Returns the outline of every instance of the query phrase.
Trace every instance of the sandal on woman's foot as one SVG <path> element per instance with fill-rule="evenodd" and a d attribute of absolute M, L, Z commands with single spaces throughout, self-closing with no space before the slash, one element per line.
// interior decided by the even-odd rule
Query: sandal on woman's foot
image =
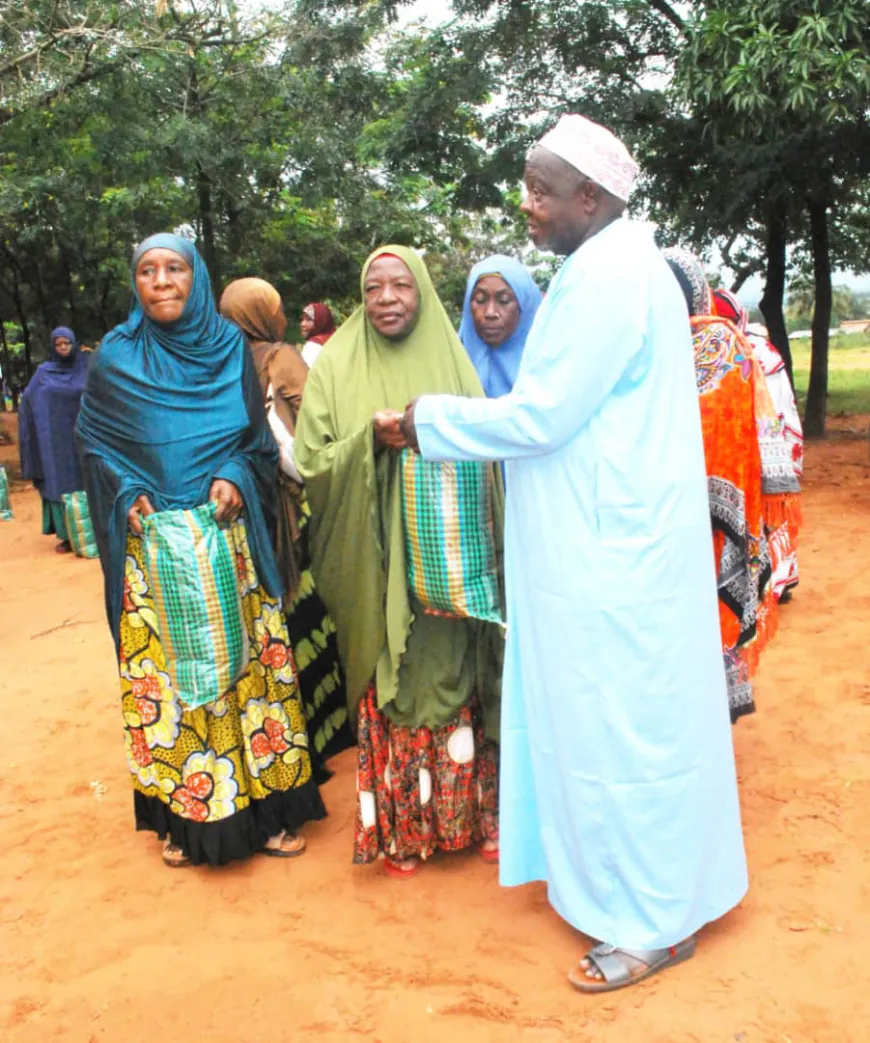
<path fill-rule="evenodd" d="M 66 554 L 71 552 L 72 550 L 71 544 L 67 541 L 58 541 L 54 549 L 56 553 L 61 554 Z"/>
<path fill-rule="evenodd" d="M 412 858 L 401 860 L 396 860 L 389 857 L 385 857 L 384 862 L 384 870 L 387 875 L 395 879 L 407 879 L 413 876 L 420 870 L 420 858 Z"/>
<path fill-rule="evenodd" d="M 485 862 L 492 864 L 498 864 L 499 860 L 499 847 L 497 843 L 485 840 L 478 845 L 478 852 Z M 493 843 L 495 846 L 488 846 Z"/>
<path fill-rule="evenodd" d="M 668 967 L 684 962 L 693 956 L 696 948 L 696 937 L 692 936 L 677 945 L 657 950 L 639 950 L 619 948 L 603 943 L 595 946 L 569 974 L 569 981 L 580 991 L 593 993 L 610 991 L 634 984 Z"/>
<path fill-rule="evenodd" d="M 304 853 L 306 846 L 305 837 L 284 830 L 277 835 L 268 839 L 264 848 L 264 853 L 270 857 L 289 858 L 296 857 Z"/>
<path fill-rule="evenodd" d="M 162 857 L 165 865 L 171 868 L 181 868 L 191 865 L 190 859 L 185 854 L 183 850 L 180 846 L 174 845 L 167 840 L 164 845 L 162 853 Z"/>

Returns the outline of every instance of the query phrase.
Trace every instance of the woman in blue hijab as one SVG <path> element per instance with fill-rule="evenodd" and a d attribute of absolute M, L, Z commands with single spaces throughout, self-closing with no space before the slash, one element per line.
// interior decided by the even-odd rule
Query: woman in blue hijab
<path fill-rule="evenodd" d="M 172 867 L 201 863 L 220 864 L 261 851 L 281 858 L 301 854 L 306 844 L 295 832 L 303 822 L 326 815 L 311 769 L 304 714 L 280 599 L 283 591 L 272 543 L 271 493 L 275 483 L 278 454 L 267 421 L 258 380 L 241 332 L 217 313 L 205 264 L 189 241 L 163 233 L 142 242 L 132 259 L 134 299 L 128 320 L 107 335 L 92 362 L 77 428 L 85 481 L 104 574 L 107 612 L 118 651 L 127 759 L 133 779 L 136 829 L 154 831 L 164 841 L 163 860 Z M 209 501 L 217 503 L 217 521 L 233 528 L 241 600 L 250 643 L 250 667 L 228 693 L 215 702 L 191 709 L 181 702 L 171 686 L 143 556 L 141 518 L 157 511 L 193 508 Z"/>
<path fill-rule="evenodd" d="M 542 298 L 541 292 L 528 270 L 516 259 L 503 255 L 492 255 L 474 266 L 468 278 L 459 336 L 478 374 L 487 397 L 497 397 L 510 393 L 518 373 L 524 346 Z"/>
<path fill-rule="evenodd" d="M 74 332 L 66 327 L 59 327 L 51 332 L 51 358 L 38 367 L 22 397 L 19 410 L 19 444 L 22 475 L 32 481 L 42 497 L 42 534 L 56 534 L 58 541 L 55 548 L 59 553 L 68 553 L 71 548 L 67 536 L 62 499 L 63 494 L 79 491 L 84 487 L 73 435 L 87 376 L 88 356 L 79 352 Z"/>

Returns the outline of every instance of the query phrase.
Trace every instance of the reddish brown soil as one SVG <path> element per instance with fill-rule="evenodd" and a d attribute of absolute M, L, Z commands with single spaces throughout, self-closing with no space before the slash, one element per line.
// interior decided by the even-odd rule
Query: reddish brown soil
<path fill-rule="evenodd" d="M 591 1040 L 606 1043 L 842 1043 L 870 1038 L 870 680 L 870 456 L 867 442 L 842 432 L 808 451 L 801 585 L 762 664 L 757 693 L 759 712 L 734 729 L 752 886 L 743 906 L 703 932 L 696 959 L 634 988 L 602 998 L 577 995 L 564 978 L 586 942 L 549 909 L 542 885 L 502 891 L 494 870 L 472 854 L 443 857 L 407 883 L 350 864 L 354 801 L 354 753 L 339 756 L 324 794 L 331 817 L 306 830 L 310 851 L 299 861 L 262 859 L 222 869 L 165 870 L 156 838 L 133 832 L 131 789 L 124 757 L 115 663 L 103 615 L 99 564 L 53 554 L 53 539 L 38 535 L 38 497 L 21 483 L 13 486 L 15 522 L 0 524 L 0 793 L 0 1038 L 7 1043 L 150 1043 L 367 1040 L 388 1043 Z M 0 463 L 15 451 L 0 446 Z"/>

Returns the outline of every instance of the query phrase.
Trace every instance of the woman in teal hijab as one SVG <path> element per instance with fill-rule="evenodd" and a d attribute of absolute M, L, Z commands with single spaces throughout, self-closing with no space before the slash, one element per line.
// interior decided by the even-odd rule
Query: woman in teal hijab
<path fill-rule="evenodd" d="M 191 243 L 174 235 L 156 235 L 140 244 L 132 260 L 134 300 L 128 320 L 107 335 L 92 362 L 77 427 L 85 481 L 104 573 L 107 614 L 118 649 L 126 747 L 133 785 L 137 829 L 154 831 L 165 842 L 163 856 L 167 865 L 219 864 L 260 851 L 283 858 L 303 853 L 305 844 L 294 832 L 303 822 L 326 814 L 311 770 L 304 715 L 280 599 L 283 591 L 272 545 L 269 501 L 276 475 L 277 449 L 267 423 L 260 387 L 241 331 L 217 314 L 206 267 Z M 142 550 L 142 517 L 158 511 L 194 508 L 209 501 L 215 502 L 218 522 L 228 527 L 236 550 L 239 591 L 250 644 L 249 667 L 232 689 L 217 701 L 191 710 L 179 700 L 170 683 Z"/>

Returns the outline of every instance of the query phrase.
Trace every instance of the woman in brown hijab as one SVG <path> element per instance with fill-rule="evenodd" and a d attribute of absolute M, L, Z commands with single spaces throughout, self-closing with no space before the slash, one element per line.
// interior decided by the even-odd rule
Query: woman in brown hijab
<path fill-rule="evenodd" d="M 344 677 L 339 658 L 334 625 L 317 593 L 311 571 L 306 529 L 309 513 L 301 480 L 293 460 L 293 438 L 309 367 L 297 349 L 282 340 L 287 324 L 280 296 L 273 286 L 260 278 L 243 278 L 228 284 L 220 300 L 220 313 L 242 330 L 249 344 L 280 453 L 280 467 L 277 491 L 278 507 L 277 554 L 289 590 L 285 601 L 287 621 L 309 727 L 312 752 L 325 760 L 354 743 L 348 720 Z"/>

